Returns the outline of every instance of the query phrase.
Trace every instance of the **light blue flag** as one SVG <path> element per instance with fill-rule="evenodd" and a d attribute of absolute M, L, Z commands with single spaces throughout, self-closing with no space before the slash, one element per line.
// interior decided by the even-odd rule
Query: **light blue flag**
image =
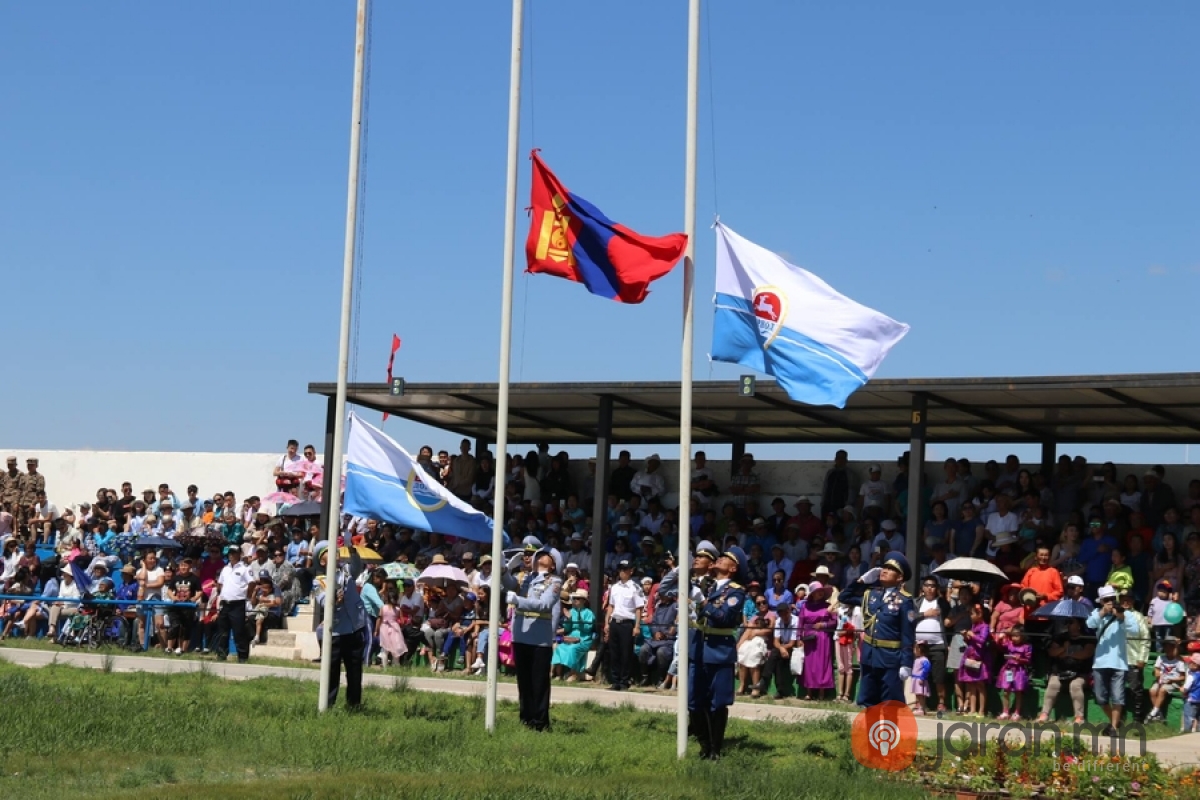
<path fill-rule="evenodd" d="M 909 332 L 909 327 L 840 294 L 815 275 L 793 265 L 777 255 L 745 239 L 718 222 L 715 312 L 711 357 L 716 361 L 740 364 L 774 376 L 792 400 L 808 404 L 844 407 L 849 396 L 869 380 L 892 347 Z"/>
<path fill-rule="evenodd" d="M 456 497 L 424 471 L 412 456 L 388 436 L 350 413 L 343 511 L 348 514 L 376 519 L 405 527 L 483 542 L 491 542 L 493 537 L 492 519 Z"/>

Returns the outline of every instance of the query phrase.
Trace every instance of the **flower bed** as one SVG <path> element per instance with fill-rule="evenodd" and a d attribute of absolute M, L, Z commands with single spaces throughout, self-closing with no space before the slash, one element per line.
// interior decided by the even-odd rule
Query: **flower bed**
<path fill-rule="evenodd" d="M 965 755 L 948 755 L 923 746 L 911 767 L 894 775 L 899 782 L 920 784 L 933 796 L 957 798 L 1032 798 L 1049 800 L 1087 798 L 1118 800 L 1125 798 L 1162 798 L 1166 800 L 1200 800 L 1200 769 L 1169 770 L 1161 765 L 1153 755 L 1141 756 L 1095 755 L 1080 746 L 1065 744 L 1062 751 L 1011 753 L 993 741 L 983 748 L 973 745 Z"/>

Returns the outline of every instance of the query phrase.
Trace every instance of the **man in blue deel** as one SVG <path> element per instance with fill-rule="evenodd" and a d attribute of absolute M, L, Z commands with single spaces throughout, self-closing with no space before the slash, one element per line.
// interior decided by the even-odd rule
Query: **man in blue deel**
<path fill-rule="evenodd" d="M 863 622 L 860 656 L 861 673 L 857 701 L 859 707 L 868 707 L 887 701 L 905 702 L 904 683 L 910 676 L 914 657 L 916 615 L 912 596 L 902 584 L 912 576 L 911 568 L 904 555 L 896 550 L 886 554 L 883 566 L 870 569 L 841 593 L 838 601 L 852 605 L 861 602 Z"/>
<path fill-rule="evenodd" d="M 734 701 L 734 674 L 736 662 L 736 634 L 743 621 L 747 574 L 745 553 L 736 545 L 721 554 L 710 542 L 703 542 L 697 547 L 693 568 L 694 574 L 701 578 L 698 587 L 693 587 L 692 598 L 696 608 L 693 636 L 690 643 L 689 684 L 689 705 L 690 729 L 700 742 L 702 759 L 713 760 L 720 759 L 730 707 Z"/>

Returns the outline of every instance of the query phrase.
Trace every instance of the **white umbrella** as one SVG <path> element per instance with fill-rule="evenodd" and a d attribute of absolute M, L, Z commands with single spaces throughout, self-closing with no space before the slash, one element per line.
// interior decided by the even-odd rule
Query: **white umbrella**
<path fill-rule="evenodd" d="M 464 587 L 468 586 L 468 578 L 462 569 L 446 564 L 432 564 L 424 570 L 417 579 L 417 583 L 423 583 L 433 586 L 444 587 L 447 583 L 454 582 L 459 583 Z"/>
<path fill-rule="evenodd" d="M 996 579 L 1008 581 L 1008 576 L 999 568 L 987 560 L 967 557 L 958 557 L 948 561 L 933 570 L 934 574 L 953 580 L 974 581 L 986 581 Z"/>

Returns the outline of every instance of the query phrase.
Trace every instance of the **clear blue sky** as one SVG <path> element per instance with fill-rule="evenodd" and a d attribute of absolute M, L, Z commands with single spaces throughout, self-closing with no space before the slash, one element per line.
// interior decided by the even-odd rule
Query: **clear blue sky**
<path fill-rule="evenodd" d="M 696 377 L 730 378 L 741 369 L 708 363 L 714 211 L 732 228 L 823 276 L 840 290 L 913 326 L 878 374 L 882 377 L 1189 371 L 1197 369 L 1194 303 L 1200 292 L 1200 48 L 1200 6 L 1190 1 L 1129 4 L 796 3 L 710 1 L 705 16 L 701 95 Z M 320 442 L 324 401 L 306 395 L 307 382 L 335 378 L 354 23 L 354 2 L 6 3 L 0 14 L 0 268 L 6 339 L 0 410 L 0 447 L 273 451 L 290 436 Z M 382 380 L 391 333 L 404 338 L 396 371 L 411 381 L 494 381 L 497 377 L 510 9 L 504 1 L 453 3 L 377 2 L 373 22 L 364 257 L 357 332 L 357 380 Z M 537 146 L 567 185 L 634 229 L 657 235 L 682 229 L 687 2 L 528 3 L 521 151 Z M 523 380 L 672 379 L 678 377 L 681 276 L 673 273 L 642 306 L 619 306 L 546 276 L 517 276 L 512 377 Z M 387 428 L 408 444 L 452 445 L 454 437 L 392 422 Z M 521 203 L 528 202 L 528 161 L 521 161 Z"/>

